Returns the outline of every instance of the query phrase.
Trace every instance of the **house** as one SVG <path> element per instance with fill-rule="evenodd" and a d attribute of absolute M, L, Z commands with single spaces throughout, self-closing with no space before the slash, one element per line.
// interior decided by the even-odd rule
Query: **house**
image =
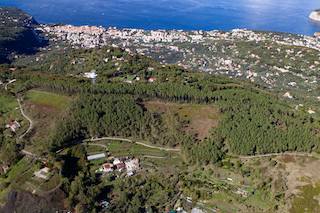
<path fill-rule="evenodd" d="M 50 179 L 49 178 L 50 172 L 49 174 L 50 170 L 48 167 L 45 167 L 43 168 L 38 171 L 34 172 L 34 175 L 38 178 L 46 180 Z"/>
<path fill-rule="evenodd" d="M 127 171 L 127 175 L 130 176 L 132 176 L 135 172 L 135 171 L 139 169 L 139 160 L 136 158 L 132 159 L 130 159 L 125 162 L 125 166 Z"/>
<path fill-rule="evenodd" d="M 121 172 L 122 171 L 125 169 L 126 169 L 126 167 L 125 163 L 121 162 L 121 163 L 115 165 L 116 169 Z"/>
<path fill-rule="evenodd" d="M 104 209 L 107 209 L 109 207 L 110 203 L 107 201 L 105 200 L 100 202 L 100 206 Z"/>
<path fill-rule="evenodd" d="M 87 156 L 87 160 L 92 161 L 90 160 L 95 160 L 103 158 L 107 157 L 106 156 L 106 154 L 105 153 L 102 153 L 98 154 Z"/>
<path fill-rule="evenodd" d="M 246 190 L 242 189 L 239 188 L 235 193 L 243 197 L 248 197 L 248 192 Z"/>
<path fill-rule="evenodd" d="M 14 120 L 13 120 L 8 124 L 7 123 L 6 128 L 9 128 L 12 132 L 16 132 L 17 129 L 21 127 L 21 126 L 18 121 Z"/>
<path fill-rule="evenodd" d="M 123 162 L 118 158 L 115 158 L 113 162 L 113 165 L 115 165 Z"/>
<path fill-rule="evenodd" d="M 125 163 L 123 163 L 120 159 L 116 158 L 115 158 L 113 162 L 113 166 L 114 165 L 116 170 L 120 171 L 120 172 L 124 170 L 126 167 Z"/>
<path fill-rule="evenodd" d="M 156 78 L 154 77 L 150 77 L 148 80 L 149 83 L 152 83 L 156 81 Z"/>
<path fill-rule="evenodd" d="M 132 84 L 134 82 L 131 80 L 124 80 L 124 83 Z"/>
<path fill-rule="evenodd" d="M 109 163 L 106 163 L 102 165 L 102 171 L 105 173 L 109 173 L 113 171 L 113 164 Z"/>
<path fill-rule="evenodd" d="M 85 78 L 94 79 L 97 77 L 96 71 L 94 70 L 93 70 L 90 72 L 83 73 L 85 74 L 83 75 Z"/>

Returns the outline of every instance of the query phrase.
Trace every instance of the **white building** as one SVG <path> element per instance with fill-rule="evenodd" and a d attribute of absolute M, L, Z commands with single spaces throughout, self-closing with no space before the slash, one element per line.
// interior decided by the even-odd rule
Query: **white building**
<path fill-rule="evenodd" d="M 139 160 L 136 158 L 128 160 L 125 163 L 126 168 L 127 172 L 128 177 L 129 176 L 132 176 L 135 172 L 135 171 L 139 169 Z"/>
<path fill-rule="evenodd" d="M 99 154 L 91 155 L 87 157 L 87 160 L 92 161 L 90 160 L 95 160 L 99 159 L 104 158 L 106 157 L 105 153 L 101 153 Z"/>
<path fill-rule="evenodd" d="M 83 75 L 85 78 L 94 79 L 97 77 L 96 71 L 94 70 L 93 70 L 90 72 L 83 73 L 85 74 Z"/>
<path fill-rule="evenodd" d="M 34 175 L 39 178 L 46 180 L 50 179 L 49 178 L 49 173 L 50 169 L 47 167 L 45 167 L 43 168 L 38 171 L 34 172 Z"/>

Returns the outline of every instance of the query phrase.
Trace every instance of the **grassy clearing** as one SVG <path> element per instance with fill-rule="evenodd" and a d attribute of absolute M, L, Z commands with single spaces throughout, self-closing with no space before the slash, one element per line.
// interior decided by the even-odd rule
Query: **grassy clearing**
<path fill-rule="evenodd" d="M 103 147 L 92 145 L 88 145 L 85 147 L 87 147 L 86 149 L 87 153 L 92 154 L 104 152 L 107 150 Z"/>
<path fill-rule="evenodd" d="M 170 103 L 158 101 L 148 101 L 144 103 L 146 108 L 151 111 L 160 113 L 169 114 L 177 114 L 181 120 L 186 121 L 187 125 L 185 131 L 189 133 L 194 134 L 200 139 L 207 137 L 210 131 L 210 129 L 215 127 L 218 125 L 218 121 L 220 116 L 218 110 L 214 106 L 210 105 L 190 104 L 186 104 Z"/>
<path fill-rule="evenodd" d="M 24 104 L 24 109 L 26 114 L 32 119 L 34 124 L 32 133 L 30 135 L 31 143 L 30 147 L 25 147 L 29 150 L 37 153 L 41 153 L 43 149 L 45 150 L 47 146 L 47 141 L 48 137 L 56 127 L 57 122 L 56 121 L 62 117 L 62 114 L 66 112 L 70 104 L 71 104 L 72 98 L 67 96 L 49 92 L 36 90 L 31 90 L 26 93 Z"/>
<path fill-rule="evenodd" d="M 57 186 L 58 186 L 61 181 L 61 179 L 58 173 L 54 173 L 52 177 L 47 181 L 46 181 L 42 184 L 40 185 L 39 189 L 44 192 L 49 191 L 53 189 Z"/>
<path fill-rule="evenodd" d="M 314 185 L 310 184 L 302 187 L 300 187 L 301 193 L 293 199 L 292 206 L 290 210 L 291 213 L 298 213 L 302 212 L 309 213 L 320 212 L 320 206 L 319 202 L 320 196 L 320 183 L 318 183 Z"/>
<path fill-rule="evenodd" d="M 25 157 L 23 158 L 11 168 L 7 175 L 7 178 L 5 178 L 9 181 L 13 181 L 14 180 L 26 170 L 30 164 L 31 163 L 29 159 Z"/>
<path fill-rule="evenodd" d="M 49 92 L 37 90 L 31 90 L 27 92 L 26 97 L 29 101 L 35 104 L 47 106 L 52 107 L 59 110 L 66 109 L 69 105 L 72 98 L 67 96 Z"/>
<path fill-rule="evenodd" d="M 108 146 L 108 150 L 111 152 L 112 156 L 120 157 L 123 156 L 133 156 L 142 157 L 140 156 L 148 155 L 160 157 L 165 157 L 167 154 L 167 152 L 161 150 L 145 147 L 144 146 L 133 143 L 118 141 L 101 141 L 100 143 Z"/>
<path fill-rule="evenodd" d="M 16 97 L 5 95 L 0 95 L 0 123 L 4 123 L 7 122 L 12 119 L 17 119 L 17 120 L 21 119 L 20 111 L 18 109 L 17 111 L 18 105 L 18 104 L 15 98 Z"/>

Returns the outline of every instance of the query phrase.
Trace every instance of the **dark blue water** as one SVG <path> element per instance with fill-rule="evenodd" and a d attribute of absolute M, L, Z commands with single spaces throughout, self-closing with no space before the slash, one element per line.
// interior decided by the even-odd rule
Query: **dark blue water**
<path fill-rule="evenodd" d="M 297 33 L 310 35 L 317 31 L 320 31 L 320 25 L 309 20 L 308 15 L 312 10 L 320 8 L 320 0 L 0 0 L 0 6 L 15 6 L 24 10 L 34 16 L 39 22 L 46 23 L 61 23 L 79 25 L 90 25 L 115 26 L 121 28 L 166 29 L 183 29 L 187 30 L 194 29 L 213 30 L 211 29 L 227 30 L 238 28 L 246 28 L 250 29 Z"/>

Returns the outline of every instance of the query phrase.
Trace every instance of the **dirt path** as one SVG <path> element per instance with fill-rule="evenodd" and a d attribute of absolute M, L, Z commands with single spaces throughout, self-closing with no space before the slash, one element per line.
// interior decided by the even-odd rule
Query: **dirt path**
<path fill-rule="evenodd" d="M 166 159 L 167 157 L 156 156 L 148 155 L 144 155 L 141 157 L 147 158 L 160 159 Z"/>
<path fill-rule="evenodd" d="M 12 79 L 14 80 L 11 80 L 7 83 L 5 85 L 5 90 L 8 90 L 8 86 L 13 83 L 16 82 L 16 79 Z"/>
<path fill-rule="evenodd" d="M 309 153 L 293 152 L 286 152 L 282 153 L 277 153 L 263 154 L 251 156 L 235 156 L 241 159 L 250 159 L 266 157 L 284 156 L 287 155 L 292 156 L 309 157 L 317 157 L 314 155 Z"/>
<path fill-rule="evenodd" d="M 166 151 L 180 152 L 180 149 L 171 148 L 167 148 L 151 145 L 147 144 L 143 142 L 139 142 L 124 138 L 112 137 L 100 137 L 102 138 L 87 139 L 82 142 L 93 142 L 105 140 L 112 140 L 128 142 L 132 143 L 136 143 L 136 144 L 144 146 L 150 148 L 157 149 L 161 150 Z"/>
<path fill-rule="evenodd" d="M 84 144 L 82 145 L 92 146 L 96 146 L 100 147 L 108 149 L 106 148 L 109 148 L 105 145 L 101 144 L 89 143 Z"/>
<path fill-rule="evenodd" d="M 33 126 L 33 122 L 30 117 L 27 116 L 24 112 L 21 102 L 19 98 L 17 98 L 17 101 L 19 105 L 20 111 L 23 117 L 28 120 L 29 124 L 29 126 L 27 130 L 21 135 L 18 137 L 21 139 L 32 130 Z"/>

